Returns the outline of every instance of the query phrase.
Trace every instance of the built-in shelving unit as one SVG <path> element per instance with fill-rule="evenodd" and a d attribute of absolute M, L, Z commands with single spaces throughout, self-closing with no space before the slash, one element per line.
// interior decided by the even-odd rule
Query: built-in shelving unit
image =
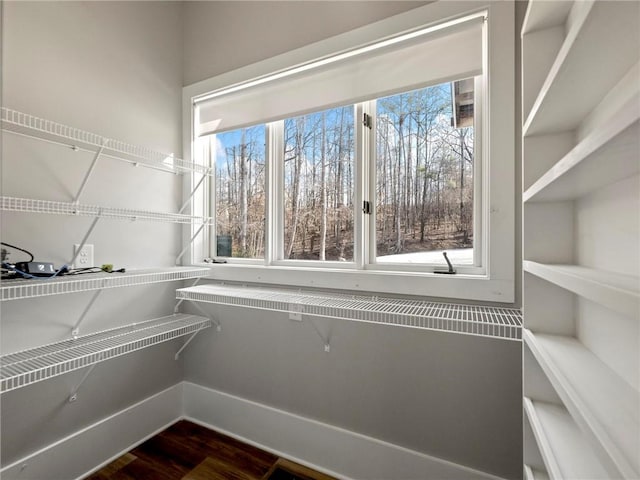
<path fill-rule="evenodd" d="M 125 354 L 197 332 L 212 325 L 210 319 L 193 315 L 176 314 L 169 316 L 113 329 L 6 355 L 0 356 L 1 392 L 6 392 L 105 361 Z"/>
<path fill-rule="evenodd" d="M 636 40 L 640 26 L 640 2 L 627 2 L 530 0 L 522 31 L 523 147 L 524 298 L 523 337 L 526 352 L 524 366 L 525 452 L 540 452 L 539 456 L 530 454 L 531 465 L 525 457 L 524 474 L 526 479 L 640 478 L 640 243 L 640 50 Z"/>
<path fill-rule="evenodd" d="M 519 340 L 521 336 L 521 313 L 519 309 L 468 305 L 460 305 L 395 298 L 343 294 L 328 292 L 295 290 L 281 288 L 215 284 L 206 284 L 177 290 L 177 299 L 281 312 L 302 316 L 313 316 L 400 326 L 413 328 L 435 330 L 513 340 Z"/>
<path fill-rule="evenodd" d="M 208 174 L 209 170 L 203 166 L 183 160 L 172 155 L 154 151 L 148 148 L 130 144 L 119 140 L 113 139 L 11 109 L 2 107 L 1 111 L 2 129 L 7 132 L 30 137 L 66 146 L 75 150 L 81 150 L 95 152 L 102 149 L 101 156 L 108 157 L 142 166 L 175 173 L 196 172 Z"/>
<path fill-rule="evenodd" d="M 36 279 L 13 279 L 0 281 L 0 301 L 25 299 L 38 297 L 100 290 L 110 288 L 127 287 L 172 281 L 186 280 L 208 276 L 209 268 L 195 267 L 169 267 L 164 268 L 137 270 L 132 270 L 125 273 L 95 273 Z"/>

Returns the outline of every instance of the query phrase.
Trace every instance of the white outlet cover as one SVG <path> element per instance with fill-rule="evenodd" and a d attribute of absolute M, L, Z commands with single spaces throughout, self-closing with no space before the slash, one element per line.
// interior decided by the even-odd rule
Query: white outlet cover
<path fill-rule="evenodd" d="M 80 252 L 76 257 L 75 261 L 71 268 L 87 268 L 95 266 L 94 261 L 94 245 L 90 244 L 85 244 Z M 79 248 L 81 244 L 74 244 L 74 256 Z"/>

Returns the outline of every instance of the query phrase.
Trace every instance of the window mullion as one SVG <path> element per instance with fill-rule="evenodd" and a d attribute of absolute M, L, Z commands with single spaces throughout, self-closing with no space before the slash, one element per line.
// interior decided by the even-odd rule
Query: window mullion
<path fill-rule="evenodd" d="M 284 121 L 279 121 L 266 124 L 266 164 L 267 176 L 266 186 L 265 237 L 265 265 L 270 265 L 282 258 L 283 247 L 284 221 L 283 215 L 284 211 L 283 169 L 284 165 Z"/>
<path fill-rule="evenodd" d="M 354 217 L 355 221 L 354 244 L 354 260 L 358 269 L 364 269 L 366 264 L 370 262 L 370 248 L 375 247 L 370 238 L 371 225 L 375 225 L 375 208 L 373 200 L 371 185 L 375 178 L 375 169 L 372 163 L 375 142 L 374 128 L 375 122 L 373 118 L 371 105 L 375 102 L 366 102 L 355 105 L 355 117 L 356 149 L 355 153 L 356 163 L 357 186 L 355 194 L 355 207 Z M 369 202 L 372 209 L 370 214 L 364 214 L 363 209 L 365 201 Z M 363 120 L 365 115 L 371 116 L 373 122 L 368 127 Z"/>

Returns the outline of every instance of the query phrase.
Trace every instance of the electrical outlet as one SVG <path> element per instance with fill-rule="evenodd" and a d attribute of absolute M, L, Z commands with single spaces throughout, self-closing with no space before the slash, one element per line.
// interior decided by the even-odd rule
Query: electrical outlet
<path fill-rule="evenodd" d="M 76 257 L 74 264 L 71 268 L 87 268 L 94 267 L 94 246 L 91 244 L 85 244 L 82 248 L 79 253 Z M 74 244 L 74 256 L 80 247 L 80 245 L 78 244 Z"/>

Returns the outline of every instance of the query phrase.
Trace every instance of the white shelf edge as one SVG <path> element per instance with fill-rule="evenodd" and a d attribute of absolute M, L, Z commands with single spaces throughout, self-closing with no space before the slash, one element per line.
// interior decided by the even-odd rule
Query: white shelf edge
<path fill-rule="evenodd" d="M 528 2 L 528 4 L 521 31 L 521 36 L 542 30 L 555 27 L 564 24 L 572 3 L 568 1 L 544 1 L 542 2 Z"/>
<path fill-rule="evenodd" d="M 31 115 L 26 113 L 4 107 L 1 107 L 1 114 L 2 125 L 4 131 L 66 146 L 75 149 L 95 152 L 105 145 L 102 155 L 130 163 L 172 173 L 198 172 L 205 174 L 210 174 L 209 168 L 186 161 L 172 155 L 154 151 L 148 148 L 126 143 L 122 141 L 113 139 Z"/>
<path fill-rule="evenodd" d="M 640 425 L 637 411 L 640 407 L 640 394 L 620 378 L 575 338 L 555 335 L 535 334 L 523 327 L 523 340 L 528 346 L 574 420 L 597 453 L 610 475 L 616 478 L 636 479 L 640 476 L 630 461 L 639 461 L 621 451 L 620 443 L 629 448 L 621 437 L 640 439 Z M 617 432 L 611 432 L 605 425 L 614 415 L 618 423 Z M 559 363 L 554 359 L 563 356 L 565 364 Z M 621 435 L 620 428 L 626 429 L 625 434 Z M 553 352 L 548 351 L 549 346 L 554 348 Z M 595 387 L 601 390 L 593 394 Z"/>
<path fill-rule="evenodd" d="M 574 265 L 546 264 L 527 260 L 523 260 L 523 267 L 525 271 L 590 300 L 600 304 L 612 310 L 637 319 L 640 314 L 640 278 Z"/>
<path fill-rule="evenodd" d="M 345 320 L 441 331 L 517 341 L 521 340 L 521 313 L 519 309 L 476 305 L 460 305 L 385 297 L 343 294 L 318 291 L 307 291 L 270 287 L 251 287 L 235 285 L 206 284 L 176 290 L 176 299 L 243 307 L 262 310 Z"/>
<path fill-rule="evenodd" d="M 525 476 L 525 480 L 549 480 L 549 477 L 546 472 L 539 471 L 534 469 L 528 465 L 524 464 Z"/>
<path fill-rule="evenodd" d="M 582 437 L 578 426 L 574 423 L 569 414 L 563 407 L 543 402 L 535 402 L 524 396 L 523 403 L 525 411 L 530 423 L 549 476 L 553 480 L 588 478 L 583 475 L 588 474 L 590 479 L 600 478 L 604 479 L 609 478 L 607 472 L 597 461 L 590 447 Z M 576 458 L 558 458 L 559 446 L 565 446 L 563 453 L 571 455 Z"/>
<path fill-rule="evenodd" d="M 535 120 L 536 115 L 545 101 L 550 88 L 571 51 L 573 45 L 576 40 L 594 5 L 596 0 L 585 0 L 583 9 L 579 11 L 577 17 L 569 30 L 552 66 L 541 88 L 538 96 L 532 106 L 523 127 L 522 132 L 523 136 L 527 136 L 532 124 Z"/>
<path fill-rule="evenodd" d="M 208 318 L 187 314 L 174 314 L 172 315 L 82 336 L 75 339 L 58 342 L 1 356 L 1 392 L 3 393 L 89 366 L 120 356 L 196 332 L 204 328 L 211 327 L 212 323 Z"/>
<path fill-rule="evenodd" d="M 541 197 L 545 190 L 549 187 L 561 182 L 575 172 L 576 167 L 587 165 L 588 161 L 593 159 L 593 154 L 597 152 L 602 148 L 606 149 L 609 142 L 635 123 L 640 119 L 640 96 L 637 92 L 630 100 L 623 105 L 614 116 L 606 121 L 598 128 L 594 128 L 591 133 L 579 143 L 526 190 L 523 195 L 523 202 L 537 201 L 536 197 Z M 621 179 L 628 178 L 631 174 L 640 172 L 640 162 L 629 162 L 625 156 L 620 160 L 631 165 L 631 172 L 627 169 L 619 168 L 609 165 L 612 176 L 597 176 L 591 188 L 602 187 Z M 576 198 L 570 194 L 553 199 L 557 200 L 564 200 Z M 592 161 L 592 169 L 598 168 L 596 164 Z M 613 161 L 621 157 L 615 156 Z"/>
<path fill-rule="evenodd" d="M 210 223 L 211 219 L 183 214 L 158 212 L 111 207 L 98 206 L 36 199 L 1 196 L 0 210 L 32 213 L 55 214 L 77 216 L 86 216 L 130 220 L 153 221 L 184 224 L 203 223 Z"/>
<path fill-rule="evenodd" d="M 132 270 L 125 273 L 101 273 L 38 279 L 34 280 L 18 279 L 4 280 L 0 281 L 0 301 L 6 301 L 55 295 L 91 291 L 110 288 L 126 287 L 172 281 L 177 281 L 205 277 L 210 273 L 209 267 L 170 267 L 162 269 L 154 269 Z"/>
<path fill-rule="evenodd" d="M 574 2 L 569 18 L 567 35 L 534 102 L 523 126 L 523 137 L 563 131 L 571 131 L 577 128 L 580 122 L 604 97 L 615 86 L 609 81 L 621 78 L 638 60 L 637 48 L 624 36 L 628 28 L 615 28 L 618 22 L 627 22 L 626 27 L 637 29 L 639 24 L 636 2 L 624 2 L 614 8 L 609 6 L 609 2 L 594 0 Z M 605 31 L 609 32 L 608 44 L 613 44 L 612 51 L 600 54 L 600 62 L 596 63 L 588 58 L 585 51 L 602 45 L 602 36 Z M 607 76 L 597 75 L 602 70 L 609 72 Z M 608 30 L 603 27 L 608 23 L 612 26 Z M 570 71 L 573 81 L 567 79 Z M 587 91 L 577 87 L 588 86 Z M 550 105 L 556 108 L 549 112 Z M 558 106 L 563 104 L 566 108 L 562 109 Z M 580 96 L 573 94 L 580 91 Z M 583 82 L 579 86 L 575 82 Z"/>

